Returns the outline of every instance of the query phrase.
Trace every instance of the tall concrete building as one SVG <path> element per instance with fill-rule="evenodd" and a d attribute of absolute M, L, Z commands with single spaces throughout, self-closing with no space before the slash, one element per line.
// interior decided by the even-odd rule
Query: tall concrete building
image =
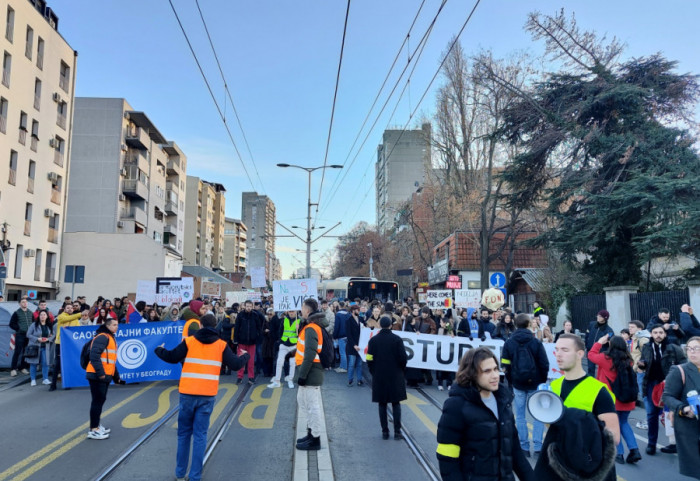
<path fill-rule="evenodd" d="M 239 219 L 225 218 L 224 243 L 224 272 L 230 272 L 235 273 L 246 272 L 247 262 L 247 228 L 243 222 Z"/>
<path fill-rule="evenodd" d="M 188 227 L 185 237 L 184 256 L 186 265 L 194 265 L 216 270 L 224 270 L 225 197 L 225 189 L 222 184 L 212 183 L 193 176 L 187 176 L 186 188 L 187 192 L 186 213 L 186 223 Z"/>
<path fill-rule="evenodd" d="M 3 294 L 7 300 L 16 300 L 30 292 L 38 298 L 54 298 L 58 292 L 63 226 L 65 220 L 66 194 L 73 124 L 74 94 L 77 54 L 58 31 L 58 16 L 43 0 L 15 0 L 0 3 L 0 53 L 2 57 L 2 75 L 0 85 L 0 157 L 4 159 L 0 165 L 0 241 L 4 241 L 4 260 L 7 270 Z M 0 279 L 0 291 L 4 283 Z"/>
<path fill-rule="evenodd" d="M 268 281 L 274 280 L 280 269 L 275 264 L 275 239 L 276 209 L 274 204 L 268 196 L 260 195 L 256 192 L 242 192 L 242 222 L 248 227 L 247 245 L 249 256 L 248 268 L 265 266 L 266 270 L 266 277 Z"/>
<path fill-rule="evenodd" d="M 61 273 L 75 266 L 84 266 L 84 285 L 80 285 L 80 293 L 89 297 L 125 295 L 136 290 L 137 280 L 164 276 L 180 276 L 182 264 L 184 225 L 186 157 L 175 143 L 167 140 L 144 112 L 135 111 L 123 98 L 78 98 L 75 103 L 73 142 Z M 64 285 L 61 292 L 70 294 L 71 286 Z"/>
<path fill-rule="evenodd" d="M 377 226 L 380 232 L 385 232 L 392 228 L 401 204 L 411 199 L 411 196 L 424 181 L 431 162 L 430 147 L 431 126 L 427 123 L 422 125 L 421 129 L 404 131 L 398 130 L 386 130 L 383 135 L 383 142 L 377 147 L 377 160 L 375 166 L 376 206 Z"/>

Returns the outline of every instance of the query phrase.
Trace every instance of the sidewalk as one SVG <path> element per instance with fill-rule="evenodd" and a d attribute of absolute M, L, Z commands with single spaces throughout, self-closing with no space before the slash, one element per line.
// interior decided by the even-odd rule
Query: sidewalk
<path fill-rule="evenodd" d="M 25 375 L 18 371 L 18 375 L 15 377 L 11 377 L 10 372 L 11 374 L 11 369 L 0 369 L 0 391 L 13 388 L 14 387 L 26 383 L 30 382 L 30 378 L 29 374 Z"/>

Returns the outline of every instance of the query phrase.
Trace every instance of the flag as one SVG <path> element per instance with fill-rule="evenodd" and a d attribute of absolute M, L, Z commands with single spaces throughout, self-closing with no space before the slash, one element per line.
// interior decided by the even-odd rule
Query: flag
<path fill-rule="evenodd" d="M 145 321 L 136 309 L 133 302 L 129 301 L 129 304 L 127 308 L 126 321 L 128 323 L 136 323 L 145 322 Z"/>

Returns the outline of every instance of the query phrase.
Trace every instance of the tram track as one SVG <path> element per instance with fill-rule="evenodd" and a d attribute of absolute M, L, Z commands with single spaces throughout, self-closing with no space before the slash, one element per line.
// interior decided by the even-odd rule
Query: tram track
<path fill-rule="evenodd" d="M 93 481 L 102 481 L 110 479 L 119 469 L 131 455 L 140 449 L 176 415 L 179 411 L 179 405 L 169 411 L 144 433 L 133 443 L 112 463 L 94 478 Z M 226 412 L 221 423 L 213 436 L 208 436 L 208 444 L 205 451 L 204 462 L 204 468 L 219 443 L 230 427 L 240 410 L 240 409 L 252 386 L 247 383 L 238 394 Z"/>

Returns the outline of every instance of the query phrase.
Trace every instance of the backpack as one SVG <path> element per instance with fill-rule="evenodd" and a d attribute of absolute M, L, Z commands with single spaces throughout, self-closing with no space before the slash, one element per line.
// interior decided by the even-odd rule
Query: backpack
<path fill-rule="evenodd" d="M 635 372 L 633 371 L 632 366 L 626 366 L 623 370 L 618 372 L 615 380 L 611 385 L 611 389 L 616 398 L 616 400 L 625 403 L 636 401 L 639 393 L 639 389 Z"/>
<path fill-rule="evenodd" d="M 80 365 L 82 369 L 86 369 L 90 363 L 90 354 L 92 346 L 92 343 L 97 336 L 90 340 L 86 342 L 83 346 L 80 353 Z M 98 334 L 98 336 L 100 335 L 102 334 Z"/>
<path fill-rule="evenodd" d="M 511 365 L 511 378 L 518 381 L 520 383 L 536 387 L 540 376 L 539 375 L 536 363 L 533 355 L 529 347 L 530 343 L 525 344 L 517 343 L 517 347 L 514 353 Z"/>
<path fill-rule="evenodd" d="M 323 368 L 328 369 L 332 367 L 334 362 L 335 355 L 335 351 L 332 336 L 323 328 L 321 328 L 322 334 L 322 350 L 320 356 L 320 360 Z"/>

